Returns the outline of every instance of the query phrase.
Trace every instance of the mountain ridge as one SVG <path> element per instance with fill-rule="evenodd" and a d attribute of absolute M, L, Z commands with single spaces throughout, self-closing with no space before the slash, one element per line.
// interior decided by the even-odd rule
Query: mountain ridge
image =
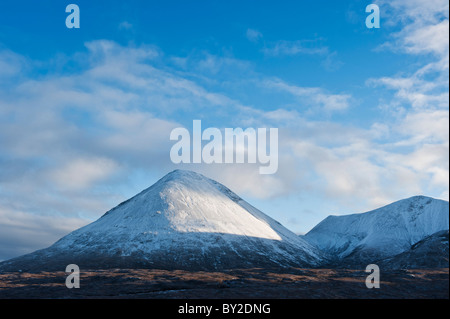
<path fill-rule="evenodd" d="M 448 230 L 449 226 L 448 209 L 448 202 L 421 195 L 403 199 L 382 207 L 363 213 L 337 216 L 333 215 L 328 216 L 302 237 L 309 242 L 329 255 L 336 265 L 343 266 L 356 265 L 360 266 L 394 256 L 408 250 L 413 245 L 426 237 L 443 230 Z"/>

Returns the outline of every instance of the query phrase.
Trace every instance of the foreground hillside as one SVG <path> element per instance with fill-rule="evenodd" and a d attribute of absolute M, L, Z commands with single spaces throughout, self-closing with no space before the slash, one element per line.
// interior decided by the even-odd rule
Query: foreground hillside
<path fill-rule="evenodd" d="M 380 289 L 369 289 L 365 286 L 366 272 L 362 270 L 305 269 L 293 268 L 282 271 L 278 269 L 239 269 L 216 272 L 197 272 L 177 270 L 124 269 L 81 271 L 80 289 L 67 289 L 64 283 L 67 275 L 63 272 L 28 273 L 12 273 L 0 274 L 0 298 L 115 298 L 198 299 L 263 299 L 267 298 L 276 299 L 360 299 L 384 298 L 395 299 L 449 299 L 449 269 L 433 269 L 382 271 Z"/>

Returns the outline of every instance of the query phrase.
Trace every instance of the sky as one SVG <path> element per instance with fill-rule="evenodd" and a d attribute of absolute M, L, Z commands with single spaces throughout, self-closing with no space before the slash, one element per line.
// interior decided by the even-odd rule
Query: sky
<path fill-rule="evenodd" d="M 193 170 L 224 184 L 250 203 L 298 234 L 306 233 L 327 216 L 365 212 L 404 198 L 420 195 L 449 200 L 449 4 L 447 0 L 299 1 L 85 1 L 23 1 L 0 1 L 0 261 L 48 246 L 66 234 L 97 219 L 109 209 L 146 188 L 174 169 Z M 173 128 L 184 127 L 191 131 L 195 119 L 202 120 L 202 128 L 279 128 L 279 165 L 276 174 L 260 175 L 259 164 L 173 164 L 169 155 L 174 142 L 168 139 Z M 373 2 L 380 7 L 380 28 L 367 28 L 365 8 Z M 80 28 L 67 28 L 65 7 L 73 2 L 80 8 Z"/>

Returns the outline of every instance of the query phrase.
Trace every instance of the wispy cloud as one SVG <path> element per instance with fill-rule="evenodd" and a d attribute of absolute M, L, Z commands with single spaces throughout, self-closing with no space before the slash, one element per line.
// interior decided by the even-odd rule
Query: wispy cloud
<path fill-rule="evenodd" d="M 290 41 L 286 40 L 270 41 L 264 41 L 264 46 L 261 50 L 264 55 L 268 57 L 279 57 L 308 55 L 313 56 L 318 56 L 323 60 L 321 64 L 324 69 L 328 71 L 335 71 L 341 68 L 343 64 L 343 62 L 339 60 L 338 55 L 336 51 L 331 51 L 328 47 L 323 44 L 324 40 L 320 38 L 310 40 L 298 40 Z M 258 42 L 258 40 L 263 39 L 263 35 L 256 30 L 248 29 L 247 32 L 247 38 L 253 42 Z"/>
<path fill-rule="evenodd" d="M 119 27 L 118 25 L 119 30 L 130 30 L 134 27 L 133 26 L 130 22 L 126 21 L 122 21 L 119 25 Z"/>
<path fill-rule="evenodd" d="M 349 94 L 332 94 L 321 88 L 315 87 L 301 87 L 289 84 L 279 79 L 275 79 L 273 80 L 265 80 L 264 85 L 268 88 L 284 91 L 299 99 L 301 103 L 300 108 L 310 111 L 317 111 L 330 113 L 338 111 L 343 111 L 349 108 L 353 97 Z"/>
<path fill-rule="evenodd" d="M 247 29 L 246 34 L 247 39 L 252 42 L 257 42 L 263 37 L 262 33 L 257 30 L 248 28 L 250 29 Z"/>
<path fill-rule="evenodd" d="M 322 46 L 320 41 L 314 40 L 300 40 L 292 41 L 280 40 L 268 45 L 262 49 L 263 53 L 268 56 L 292 56 L 301 54 L 314 55 L 319 55 L 323 56 L 329 53 L 328 47 Z"/>

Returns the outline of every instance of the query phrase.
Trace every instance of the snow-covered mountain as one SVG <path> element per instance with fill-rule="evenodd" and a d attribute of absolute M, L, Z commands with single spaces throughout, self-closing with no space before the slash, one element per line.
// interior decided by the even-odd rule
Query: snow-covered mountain
<path fill-rule="evenodd" d="M 242 199 L 223 185 L 194 172 L 177 170 L 168 174 L 152 186 L 107 212 L 98 220 L 67 235 L 48 248 L 1 263 L 0 270 L 64 269 L 67 264 L 75 263 L 82 268 L 127 268 L 144 267 L 174 269 L 199 269 L 212 270 L 229 268 L 286 266 L 305 267 L 319 265 L 323 260 L 323 253 Z"/>
<path fill-rule="evenodd" d="M 361 265 L 374 262 L 392 256 L 399 254 L 410 249 L 412 245 L 437 232 L 449 229 L 449 202 L 422 196 L 417 196 L 398 201 L 370 212 L 340 216 L 329 216 L 321 222 L 303 237 L 307 241 L 331 256 L 343 267 L 354 264 Z"/>

